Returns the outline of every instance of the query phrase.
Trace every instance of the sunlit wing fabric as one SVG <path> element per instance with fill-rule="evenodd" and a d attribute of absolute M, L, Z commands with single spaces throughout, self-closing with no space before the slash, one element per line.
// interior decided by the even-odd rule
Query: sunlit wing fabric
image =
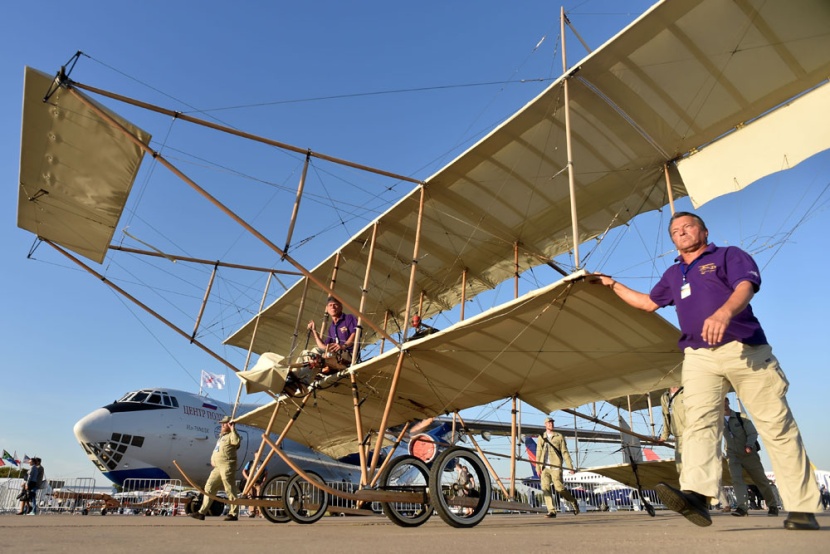
<path fill-rule="evenodd" d="M 281 392 L 284 386 L 289 369 L 282 364 L 284 358 L 272 353 L 265 353 L 259 359 L 253 368 L 247 371 L 235 373 L 245 385 L 247 395 L 258 392 L 273 391 L 277 393 Z"/>
<path fill-rule="evenodd" d="M 655 460 L 642 462 L 637 464 L 637 475 L 643 489 L 653 489 L 658 483 L 663 482 L 679 488 L 679 477 L 674 460 Z M 632 466 L 629 463 L 609 466 L 593 467 L 588 470 L 601 475 L 635 488 L 637 484 Z M 722 485 L 731 487 L 732 483 L 727 461 L 724 457 L 722 461 Z M 747 484 L 753 484 L 754 482 L 745 470 L 743 476 Z"/>
<path fill-rule="evenodd" d="M 579 242 L 587 241 L 643 212 L 660 208 L 668 202 L 663 165 L 713 141 L 827 79 L 830 69 L 830 1 L 802 0 L 792 3 L 755 0 L 674 0 L 658 4 L 572 69 L 569 84 Z M 573 248 L 568 187 L 562 79 L 558 80 L 503 124 L 426 181 L 426 198 L 415 290 L 426 295 L 425 317 L 456 306 L 461 301 L 462 275 L 466 270 L 468 299 L 514 275 L 514 244 L 519 244 L 521 272 Z M 417 189 L 380 217 L 365 314 L 379 324 L 388 312 L 402 327 L 420 196 Z M 262 312 L 253 351 L 288 352 L 303 289 L 299 283 Z M 342 245 L 337 276 L 336 291 L 350 304 L 358 306 L 369 250 L 371 225 Z M 320 317 L 326 294 L 314 292 L 306 303 L 303 320 Z M 251 321 L 226 341 L 247 349 L 254 327 Z M 332 255 L 312 271 L 323 283 L 330 280 L 336 259 Z M 671 177 L 675 199 L 686 195 L 687 185 L 671 164 Z"/>
<path fill-rule="evenodd" d="M 58 88 L 46 103 L 43 99 L 55 79 L 27 66 L 25 73 L 19 192 L 18 197 L 18 226 L 98 263 L 103 260 L 142 160 L 142 150 L 65 90 Z M 108 110 L 101 107 L 142 142 L 149 143 L 150 135 Z"/>
<path fill-rule="evenodd" d="M 679 331 L 658 315 L 630 308 L 606 287 L 583 281 L 584 271 L 563 280 L 408 345 L 401 377 L 391 410 L 389 426 L 477 406 L 513 395 L 544 412 L 668 386 L 679 383 L 681 355 L 677 346 Z M 354 409 L 349 379 L 343 379 L 320 389 L 312 405 L 298 418 L 288 437 L 337 458 L 356 451 Z M 361 397 L 361 413 L 365 422 L 380 422 L 398 355 L 394 350 L 354 367 Z M 239 421 L 265 428 L 272 415 L 273 403 L 241 417 Z M 278 430 L 292 414 L 290 399 L 282 409 L 277 422 Z"/>
<path fill-rule="evenodd" d="M 686 183 L 693 204 L 696 208 L 715 197 L 742 189 L 763 176 L 793 167 L 810 156 L 830 148 L 830 127 L 827 123 L 830 112 L 830 85 L 826 84 L 787 105 L 740 129 L 691 156 L 680 161 L 677 166 Z"/>
<path fill-rule="evenodd" d="M 637 463 L 637 474 L 642 489 L 653 489 L 658 483 L 663 482 L 679 488 L 679 477 L 674 460 L 656 460 Z M 620 464 L 611 466 L 591 467 L 589 471 L 602 475 L 631 487 L 637 487 L 637 481 L 631 464 Z"/>

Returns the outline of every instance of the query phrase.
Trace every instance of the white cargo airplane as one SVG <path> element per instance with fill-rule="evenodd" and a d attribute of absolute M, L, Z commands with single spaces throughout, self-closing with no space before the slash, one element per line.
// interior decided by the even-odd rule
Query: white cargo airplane
<path fill-rule="evenodd" d="M 219 420 L 232 412 L 230 405 L 196 394 L 168 388 L 151 388 L 129 392 L 120 399 L 90 413 L 75 424 L 74 433 L 89 458 L 107 478 L 121 486 L 126 479 L 179 479 L 180 475 L 172 463 L 173 459 L 195 480 L 205 482 L 211 469 L 210 457 L 220 430 Z M 327 482 L 359 482 L 360 472 L 358 466 L 330 458 L 292 441 L 285 441 L 285 448 L 303 468 L 315 472 Z M 253 458 L 260 443 L 262 430 L 238 424 L 237 430 L 242 440 L 238 453 L 238 465 L 240 472 L 245 463 Z M 269 476 L 294 473 L 275 455 L 268 465 Z M 259 406 L 250 404 L 239 404 L 238 416 Z"/>

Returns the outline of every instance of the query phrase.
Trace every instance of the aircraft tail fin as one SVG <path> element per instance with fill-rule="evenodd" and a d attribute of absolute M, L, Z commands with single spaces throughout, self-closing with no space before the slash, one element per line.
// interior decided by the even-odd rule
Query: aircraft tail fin
<path fill-rule="evenodd" d="M 525 440 L 525 445 L 528 458 L 529 459 L 534 479 L 535 478 L 539 478 L 536 468 L 536 449 L 537 445 L 535 440 L 531 436 L 527 436 Z"/>
<path fill-rule="evenodd" d="M 643 453 L 646 460 L 647 461 L 658 461 L 662 459 L 652 450 L 653 449 L 648 448 L 643 448 Z"/>

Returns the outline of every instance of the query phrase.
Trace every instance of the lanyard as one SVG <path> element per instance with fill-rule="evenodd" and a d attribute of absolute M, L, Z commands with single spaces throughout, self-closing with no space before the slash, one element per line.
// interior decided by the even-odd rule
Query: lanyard
<path fill-rule="evenodd" d="M 686 275 L 691 268 L 700 260 L 701 256 L 699 256 L 689 264 L 684 267 L 684 265 L 682 262 L 680 268 L 682 274 L 683 282 L 684 286 L 687 282 Z"/>

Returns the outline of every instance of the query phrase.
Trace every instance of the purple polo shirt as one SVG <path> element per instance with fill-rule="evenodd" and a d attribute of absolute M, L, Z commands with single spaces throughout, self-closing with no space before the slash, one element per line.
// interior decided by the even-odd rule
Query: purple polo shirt
<path fill-rule="evenodd" d="M 750 281 L 756 292 L 760 289 L 761 279 L 758 267 L 750 255 L 736 247 L 720 248 L 710 243 L 701 255 L 690 264 L 684 264 L 681 257 L 676 258 L 676 264 L 667 269 L 660 280 L 650 293 L 651 300 L 661 307 L 675 304 L 682 334 L 679 343 L 681 350 L 687 347 L 698 348 L 712 347 L 702 339 L 703 322 L 726 302 L 741 281 Z M 750 345 L 767 345 L 767 338 L 750 305 L 732 319 L 725 333 L 721 344 L 736 341 Z M 685 278 L 691 288 L 691 295 L 681 299 L 681 289 Z"/>
<path fill-rule="evenodd" d="M 346 343 L 347 339 L 356 331 L 357 325 L 357 318 L 351 314 L 342 314 L 341 317 L 337 323 L 332 322 L 329 327 L 327 336 L 325 340 L 325 344 L 337 343 L 342 344 Z M 350 347 L 346 349 L 351 353 L 353 348 Z"/>

